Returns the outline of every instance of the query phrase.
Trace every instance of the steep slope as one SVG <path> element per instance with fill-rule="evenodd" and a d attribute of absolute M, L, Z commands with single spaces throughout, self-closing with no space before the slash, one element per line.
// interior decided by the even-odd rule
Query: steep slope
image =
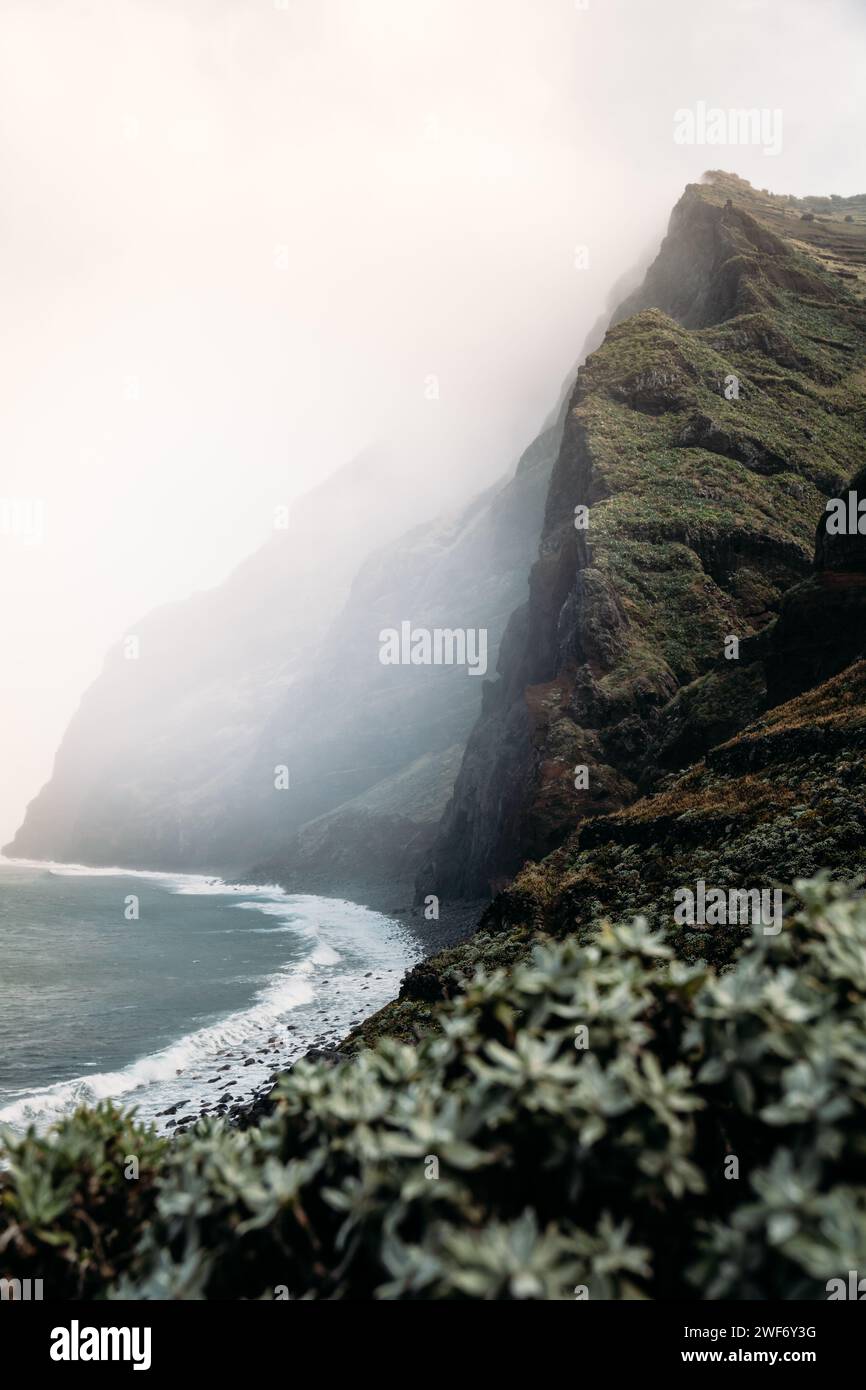
<path fill-rule="evenodd" d="M 639 915 L 664 932 L 679 958 L 727 964 L 750 928 L 731 925 L 692 928 L 675 922 L 676 890 L 704 882 L 708 888 L 773 890 L 822 872 L 847 882 L 866 875 L 866 659 L 859 659 L 822 684 L 774 708 L 683 773 L 670 775 L 658 791 L 613 814 L 586 819 L 543 862 L 527 864 L 484 913 L 477 932 L 465 943 L 420 962 L 404 979 L 398 999 L 362 1024 L 345 1045 L 349 1053 L 383 1035 L 409 1039 L 437 1024 L 439 1003 L 459 995 L 475 970 L 494 971 L 526 959 L 533 945 L 551 938 L 590 941 L 605 921 L 628 921 Z M 859 614 L 860 650 L 866 658 L 866 594 Z"/>
<path fill-rule="evenodd" d="M 757 192 L 734 176 L 716 173 L 687 189 L 672 215 L 669 232 L 643 284 L 620 308 L 604 341 L 578 374 L 548 495 L 543 533 L 526 606 L 514 613 L 503 640 L 498 681 L 488 690 L 430 860 L 416 882 L 419 894 L 473 897 L 501 886 L 525 862 L 553 851 L 583 818 L 624 807 L 668 770 L 684 766 L 758 715 L 768 699 L 760 638 L 782 609 L 784 594 L 810 573 L 816 526 L 829 496 L 840 495 L 857 464 L 866 418 L 866 202 L 834 199 L 822 215 L 811 204 Z"/>
<path fill-rule="evenodd" d="M 297 683 L 269 723 L 256 754 L 257 765 L 267 770 L 279 762 L 291 768 L 291 786 L 277 822 L 273 813 L 274 794 L 270 779 L 262 778 L 260 795 L 250 798 L 247 813 L 264 856 L 252 873 L 296 887 L 314 885 L 335 890 L 402 879 L 410 882 L 426 851 L 453 786 L 466 738 L 480 710 L 483 681 L 458 665 L 382 665 L 379 634 L 409 621 L 414 629 L 483 629 L 487 635 L 487 658 L 492 668 L 510 611 L 525 597 L 528 575 L 540 533 L 546 489 L 561 434 L 561 421 L 551 424 L 523 455 L 513 477 L 487 491 L 462 510 L 411 532 L 363 564 L 346 604 L 328 634 L 307 679 Z"/>

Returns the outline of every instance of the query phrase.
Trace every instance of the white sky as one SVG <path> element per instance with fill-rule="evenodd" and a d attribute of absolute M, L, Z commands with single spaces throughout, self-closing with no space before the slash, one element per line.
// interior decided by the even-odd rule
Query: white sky
<path fill-rule="evenodd" d="M 465 495 L 504 471 L 536 433 L 617 277 L 656 242 L 681 188 L 708 167 L 727 167 L 774 191 L 848 194 L 864 190 L 864 7 L 855 0 L 588 0 L 426 0 L 0 0 L 0 498 L 41 498 L 46 512 L 42 545 L 0 533 L 0 840 L 9 838 L 49 769 L 61 733 L 108 646 L 152 606 L 215 583 L 270 534 L 273 504 L 296 497 L 370 443 L 389 446 L 418 480 L 420 517 L 438 500 Z M 783 153 L 768 159 L 759 149 L 689 148 L 673 143 L 673 110 L 697 103 L 782 109 Z M 589 246 L 590 270 L 575 270 L 575 246 Z M 425 398 L 428 374 L 440 378 L 440 401 Z"/>

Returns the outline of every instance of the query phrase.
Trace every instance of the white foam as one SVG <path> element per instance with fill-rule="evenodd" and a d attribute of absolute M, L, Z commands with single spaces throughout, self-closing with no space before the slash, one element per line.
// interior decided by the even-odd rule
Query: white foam
<path fill-rule="evenodd" d="M 290 1016 L 299 1019 L 294 1032 L 283 1041 L 299 1055 L 322 1033 L 322 1021 L 309 1005 L 327 1003 L 331 1027 L 344 1034 L 358 1013 L 371 1013 L 393 997 L 395 980 L 420 954 L 417 946 L 396 921 L 346 900 L 286 894 L 276 885 L 230 885 L 215 876 L 177 874 L 7 859 L 6 864 L 41 868 L 68 877 L 132 876 L 162 881 L 175 894 L 243 895 L 254 900 L 230 904 L 282 920 L 282 924 L 248 930 L 290 933 L 309 950 L 301 961 L 267 979 L 251 1006 L 184 1036 L 171 1045 L 115 1071 L 80 1076 L 22 1094 L 0 1109 L 0 1121 L 20 1130 L 32 1122 L 40 1129 L 75 1108 L 109 1098 L 137 1106 L 142 1119 L 154 1119 L 164 1107 L 180 1102 L 192 1112 L 216 1098 L 209 1081 L 201 1072 L 231 1063 L 225 1077 L 236 1100 L 241 1090 L 250 1093 L 267 1079 L 276 1066 L 273 1052 L 250 1061 L 243 1055 L 261 1047 L 263 1040 Z M 336 987 L 319 999 L 316 984 L 326 973 Z"/>
<path fill-rule="evenodd" d="M 0 1121 L 19 1128 L 34 1120 L 47 1122 L 82 1105 L 92 1105 L 103 1099 L 129 1099 L 133 1093 L 161 1082 L 177 1083 L 178 1073 L 188 1073 L 197 1066 L 211 1067 L 226 1049 L 246 1050 L 291 1010 L 314 999 L 314 988 L 301 967 L 297 972 L 270 981 L 260 993 L 258 1003 L 248 1010 L 231 1014 L 221 1021 L 183 1037 L 167 1048 L 138 1060 L 121 1070 L 79 1077 L 34 1091 L 0 1110 Z"/>
<path fill-rule="evenodd" d="M 0 863 L 14 867 L 42 869 L 54 876 L 67 877 L 126 877 L 160 881 L 171 887 L 175 893 L 186 895 L 258 895 L 285 898 L 283 890 L 277 884 L 239 884 L 227 882 L 220 877 L 213 875 L 133 869 L 116 866 L 91 866 L 47 860 L 0 857 Z"/>

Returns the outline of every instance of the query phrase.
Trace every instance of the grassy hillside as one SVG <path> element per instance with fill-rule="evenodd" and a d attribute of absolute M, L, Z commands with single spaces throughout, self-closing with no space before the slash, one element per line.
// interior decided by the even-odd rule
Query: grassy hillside
<path fill-rule="evenodd" d="M 767 703 L 766 676 L 758 640 L 782 609 L 785 593 L 811 572 L 816 528 L 829 496 L 838 495 L 858 468 L 866 414 L 866 309 L 863 302 L 866 226 L 861 200 L 840 201 L 827 215 L 804 213 L 796 202 L 760 194 L 735 177 L 719 174 L 688 188 L 673 214 L 668 235 L 643 285 L 622 305 L 603 343 L 579 372 L 550 489 L 528 606 L 515 614 L 503 643 L 499 679 L 473 732 L 431 862 L 417 883 L 420 891 L 459 896 L 497 889 L 529 858 L 539 859 L 562 843 L 580 819 L 620 808 L 754 718 Z M 574 768 L 586 766 L 589 786 L 576 792 Z M 727 638 L 740 642 L 737 660 L 728 659 Z"/>

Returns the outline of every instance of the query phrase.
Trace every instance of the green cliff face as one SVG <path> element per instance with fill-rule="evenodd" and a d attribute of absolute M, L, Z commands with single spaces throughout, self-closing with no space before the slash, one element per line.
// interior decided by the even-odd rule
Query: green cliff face
<path fill-rule="evenodd" d="M 514 615 L 503 642 L 499 673 L 469 744 L 430 864 L 418 881 L 419 891 L 469 897 L 501 886 L 525 862 L 553 851 L 582 819 L 626 806 L 672 769 L 683 767 L 741 728 L 766 706 L 768 669 L 772 699 L 792 692 L 762 660 L 766 636 L 790 592 L 811 575 L 816 529 L 828 497 L 840 495 L 858 466 L 866 409 L 866 208 L 862 199 L 831 201 L 831 210 L 804 222 L 804 203 L 762 194 L 733 176 L 718 174 L 688 188 L 673 213 L 669 233 L 643 285 L 618 311 L 602 345 L 579 372 L 548 497 L 545 523 L 526 607 Z M 819 678 L 839 668 L 832 655 L 812 673 Z M 586 767 L 586 787 L 576 786 L 578 767 Z"/>
<path fill-rule="evenodd" d="M 555 469 L 528 603 L 513 616 L 436 852 L 437 882 L 461 891 L 518 871 L 490 905 L 472 939 L 413 968 L 392 1002 L 327 1059 L 299 1062 L 240 1134 L 207 1119 L 168 1147 L 107 1108 L 66 1119 L 50 1139 L 0 1140 L 9 1170 L 0 1185 L 0 1238 L 11 1277 L 45 1277 L 61 1296 L 139 1298 L 271 1299 L 279 1286 L 296 1298 L 459 1299 L 825 1299 L 866 1250 L 864 1007 L 866 1003 L 866 537 L 832 529 L 825 499 L 865 488 L 859 450 L 866 418 L 863 292 L 864 200 L 828 200 L 829 210 L 757 193 L 727 175 L 686 191 L 655 267 L 578 377 Z M 677 893 L 699 888 L 780 893 L 778 922 L 677 920 Z M 142 1154 L 142 1182 L 126 1183 L 116 1153 Z M 366 798 L 352 810 L 384 815 L 397 803 Z M 416 771 L 398 804 L 414 806 Z M 588 767 L 588 788 L 575 787 L 575 765 Z M 574 527 L 577 506 L 588 508 L 588 530 Z"/>
<path fill-rule="evenodd" d="M 510 970 L 537 946 L 555 940 L 591 941 L 606 922 L 627 921 L 639 915 L 664 934 L 680 959 L 727 966 L 752 929 L 739 923 L 693 927 L 676 923 L 676 891 L 701 882 L 725 892 L 747 888 L 781 890 L 797 880 L 824 873 L 849 882 L 866 873 L 866 659 L 846 666 L 824 683 L 768 710 L 735 736 L 709 749 L 705 757 L 682 773 L 666 776 L 655 793 L 638 799 L 622 810 L 581 821 L 557 850 L 540 862 L 528 862 L 488 908 L 471 940 L 420 963 L 404 979 L 399 999 L 363 1024 L 346 1045 L 350 1052 L 385 1035 L 407 1039 L 438 1025 L 441 1003 L 460 995 L 474 971 Z M 855 639 L 861 653 L 866 653 L 866 591 L 861 587 Z M 767 663 L 778 661 L 775 628 L 767 636 Z M 822 615 L 827 631 L 831 627 L 838 591 L 829 590 L 830 616 Z M 791 594 L 811 593 L 812 580 Z M 810 650 L 808 629 L 803 644 Z"/>

